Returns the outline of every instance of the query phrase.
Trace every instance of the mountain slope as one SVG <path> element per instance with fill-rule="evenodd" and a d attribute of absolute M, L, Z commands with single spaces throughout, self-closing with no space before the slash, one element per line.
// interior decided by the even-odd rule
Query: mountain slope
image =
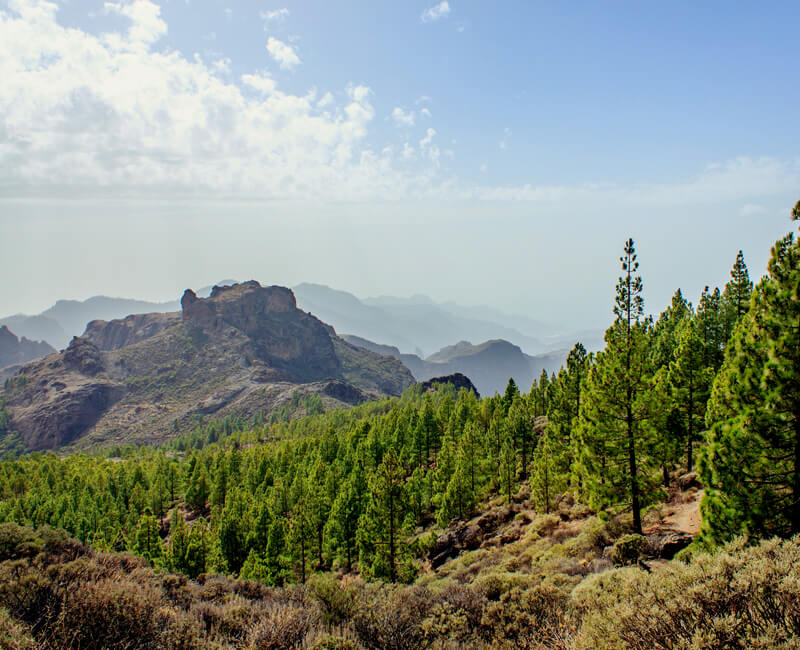
<path fill-rule="evenodd" d="M 279 406 L 307 395 L 317 395 L 323 407 L 345 406 L 384 394 L 397 395 L 414 380 L 400 362 L 351 345 L 338 337 L 331 327 L 297 308 L 292 290 L 280 287 L 262 287 L 255 281 L 226 287 L 215 287 L 207 300 L 187 289 L 181 301 L 181 313 L 135 315 L 120 320 L 90 322 L 83 337 L 75 338 L 64 352 L 24 366 L 5 396 L 11 415 L 11 428 L 19 432 L 28 449 L 56 448 L 78 441 L 158 441 L 192 427 L 206 416 L 267 414 Z"/>

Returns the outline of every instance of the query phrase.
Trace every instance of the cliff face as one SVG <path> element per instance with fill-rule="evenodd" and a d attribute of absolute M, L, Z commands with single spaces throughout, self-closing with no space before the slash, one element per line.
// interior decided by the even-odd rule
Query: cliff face
<path fill-rule="evenodd" d="M 400 362 L 354 347 L 339 339 L 332 328 L 297 308 L 292 292 L 282 287 L 262 287 L 255 281 L 227 287 L 215 287 L 209 298 L 201 299 L 188 289 L 181 300 L 182 313 L 133 315 L 119 320 L 90 322 L 83 336 L 74 338 L 65 351 L 22 367 L 18 378 L 4 396 L 11 413 L 11 426 L 30 449 L 50 449 L 73 443 L 158 441 L 195 426 L 200 418 L 233 414 L 249 416 L 270 411 L 305 394 L 317 393 L 327 408 L 349 405 L 385 394 L 398 394 L 414 380 Z"/>

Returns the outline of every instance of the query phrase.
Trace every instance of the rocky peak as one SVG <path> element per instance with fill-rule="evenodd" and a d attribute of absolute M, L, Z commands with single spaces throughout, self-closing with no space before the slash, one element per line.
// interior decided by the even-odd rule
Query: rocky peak
<path fill-rule="evenodd" d="M 63 353 L 62 360 L 65 367 L 87 376 L 93 376 L 104 370 L 104 364 L 98 347 L 88 339 L 74 336 L 68 347 Z"/>
<path fill-rule="evenodd" d="M 228 286 L 214 286 L 209 297 L 205 299 L 198 298 L 190 288 L 186 290 L 181 300 L 182 314 L 183 320 L 202 327 L 217 327 L 222 323 L 226 323 L 248 333 L 263 316 L 294 313 L 298 311 L 294 294 L 290 289 L 278 286 L 262 287 L 256 280 Z"/>

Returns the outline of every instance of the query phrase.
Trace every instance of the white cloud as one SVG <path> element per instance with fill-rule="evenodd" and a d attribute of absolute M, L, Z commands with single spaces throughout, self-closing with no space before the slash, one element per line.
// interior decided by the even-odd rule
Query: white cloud
<path fill-rule="evenodd" d="M 421 15 L 421 21 L 425 23 L 434 21 L 448 16 L 451 10 L 447 0 L 443 0 L 443 1 L 433 6 L 426 9 Z"/>
<path fill-rule="evenodd" d="M 624 186 L 603 184 L 541 185 L 536 180 L 512 186 L 468 186 L 438 170 L 440 156 L 433 127 L 413 146 L 408 142 L 395 150 L 371 147 L 368 136 L 375 117 L 371 89 L 359 84 L 332 92 L 287 93 L 263 70 L 235 76 L 218 74 L 219 62 L 188 57 L 157 43 L 168 30 L 154 4 L 143 0 L 111 3 L 109 9 L 128 18 L 123 33 L 92 34 L 58 24 L 58 4 L 41 0 L 9 0 L 0 13 L 0 197 L 95 196 L 197 196 L 358 201 L 422 198 L 625 204 L 646 210 L 652 206 L 711 205 L 722 202 L 757 217 L 758 206 L 775 206 L 777 197 L 793 196 L 800 185 L 800 159 L 738 158 L 712 165 L 680 182 Z"/>
<path fill-rule="evenodd" d="M 131 23 L 128 34 L 131 41 L 147 44 L 153 43 L 167 34 L 167 25 L 160 15 L 160 7 L 149 0 L 134 0 L 130 2 L 121 2 L 117 3 L 107 2 L 103 5 L 106 11 L 120 14 L 130 19 Z M 32 2 L 32 4 L 41 6 L 49 3 Z"/>
<path fill-rule="evenodd" d="M 428 118 L 432 117 L 431 111 L 427 108 L 423 108 L 420 110 L 420 114 Z"/>
<path fill-rule="evenodd" d="M 132 22 L 125 32 L 94 35 L 58 24 L 57 5 L 39 0 L 12 0 L 8 8 L 0 8 L 0 166 L 0 197 L 91 196 L 239 196 L 246 197 L 359 200 L 376 196 L 390 199 L 427 191 L 430 180 L 425 167 L 406 174 L 394 169 L 391 153 L 372 150 L 366 139 L 375 114 L 369 87 L 353 84 L 338 93 L 296 95 L 284 92 L 268 74 L 256 71 L 234 78 L 217 74 L 230 63 L 187 57 L 174 50 L 155 50 L 155 40 L 167 30 L 151 2 L 118 3 L 108 10 L 123 12 Z"/>
<path fill-rule="evenodd" d="M 280 64 L 281 69 L 291 69 L 301 62 L 293 47 L 273 37 L 269 37 L 266 47 L 273 59 Z"/>
<path fill-rule="evenodd" d="M 266 95 L 271 94 L 276 91 L 277 84 L 274 80 L 263 74 L 245 74 L 241 76 L 242 81 L 247 85 L 257 90 L 261 93 Z"/>
<path fill-rule="evenodd" d="M 406 111 L 400 107 L 395 107 L 392 112 L 391 116 L 395 123 L 399 127 L 412 127 L 415 123 L 415 115 L 413 111 Z"/>
<path fill-rule="evenodd" d="M 281 8 L 281 9 L 266 11 L 261 11 L 259 15 L 260 15 L 261 19 L 267 22 L 281 22 L 285 21 L 288 17 L 290 13 L 289 8 Z"/>

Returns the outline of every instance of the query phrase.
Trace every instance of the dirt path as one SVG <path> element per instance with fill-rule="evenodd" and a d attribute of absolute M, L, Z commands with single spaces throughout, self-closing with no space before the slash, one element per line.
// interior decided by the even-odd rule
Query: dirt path
<path fill-rule="evenodd" d="M 699 507 L 703 494 L 702 489 L 695 493 L 690 501 L 683 503 L 671 504 L 664 510 L 664 518 L 660 528 L 667 528 L 676 531 L 696 535 L 700 530 L 701 519 Z"/>

